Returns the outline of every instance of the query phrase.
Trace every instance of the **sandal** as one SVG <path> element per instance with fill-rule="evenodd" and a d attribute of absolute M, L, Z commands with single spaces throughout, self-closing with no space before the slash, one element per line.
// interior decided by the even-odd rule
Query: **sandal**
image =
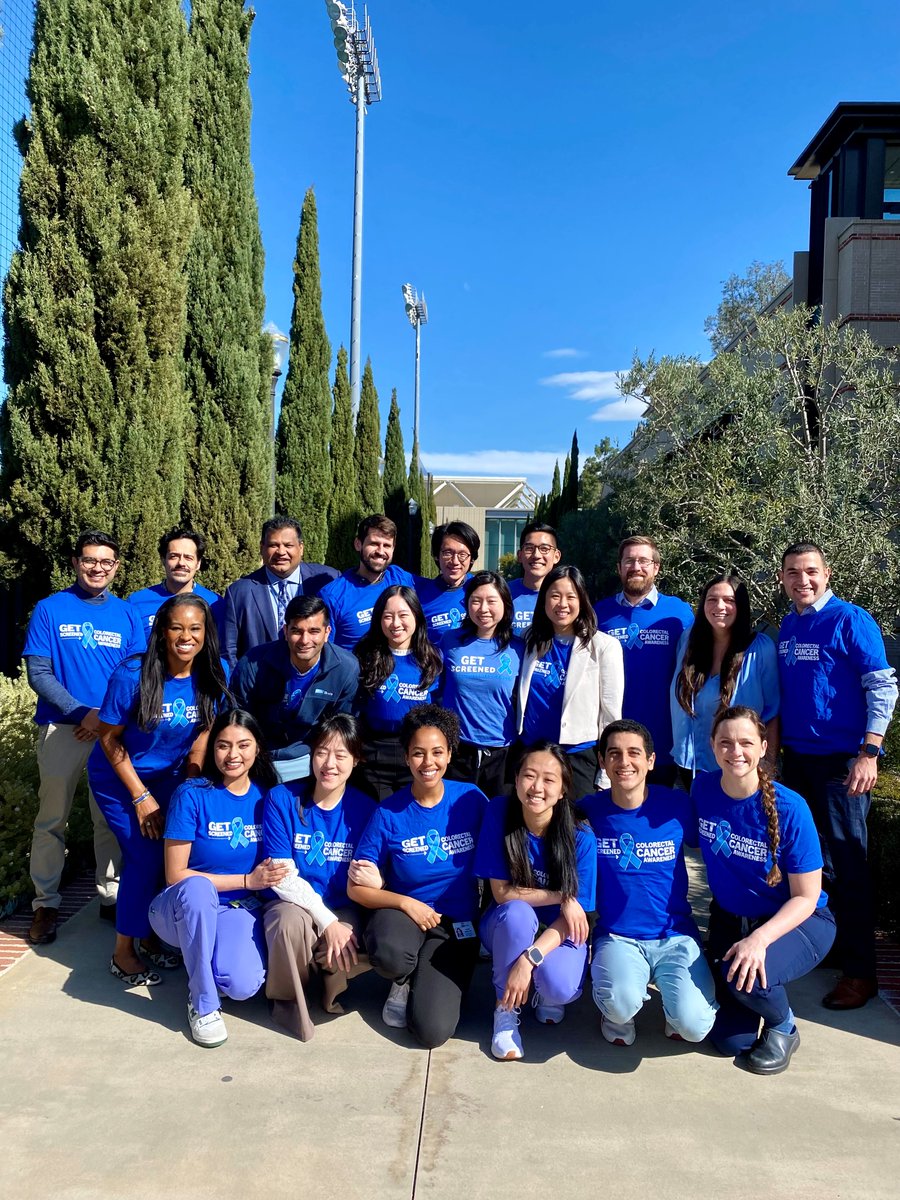
<path fill-rule="evenodd" d="M 139 942 L 140 953 L 155 966 L 161 969 L 168 970 L 177 969 L 183 965 L 183 956 L 176 951 L 167 949 L 163 947 L 154 951 L 149 950 L 144 942 Z"/>
<path fill-rule="evenodd" d="M 109 970 L 112 975 L 129 987 L 142 985 L 151 986 L 161 984 L 162 980 L 161 976 L 155 971 L 146 970 L 127 974 L 117 965 L 114 956 L 109 961 Z"/>

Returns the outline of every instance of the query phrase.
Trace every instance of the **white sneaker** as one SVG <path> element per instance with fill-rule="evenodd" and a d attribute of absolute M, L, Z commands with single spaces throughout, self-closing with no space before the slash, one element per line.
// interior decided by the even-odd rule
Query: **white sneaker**
<path fill-rule="evenodd" d="M 541 1023 L 549 1025 L 555 1025 L 561 1023 L 565 1015 L 565 1007 L 546 1004 L 540 992 L 534 991 L 531 1002 L 534 1009 L 536 1019 Z"/>
<path fill-rule="evenodd" d="M 189 1000 L 188 1005 L 188 1015 L 192 1038 L 199 1045 L 209 1048 L 216 1047 L 224 1043 L 227 1039 L 227 1031 L 220 1009 L 202 1016 L 197 1013 Z"/>
<path fill-rule="evenodd" d="M 409 994 L 409 983 L 400 984 L 393 983 L 389 994 L 385 1002 L 382 1013 L 384 1023 L 393 1028 L 407 1028 L 407 1009 Z"/>
<path fill-rule="evenodd" d="M 681 1042 L 685 1040 L 678 1031 L 667 1019 L 665 1026 L 665 1036 L 671 1040 Z"/>
<path fill-rule="evenodd" d="M 620 1024 L 610 1021 L 601 1014 L 601 1032 L 606 1041 L 614 1045 L 629 1046 L 634 1043 L 636 1035 L 635 1024 L 633 1020 Z"/>
<path fill-rule="evenodd" d="M 493 1021 L 493 1034 L 491 1046 L 492 1055 L 498 1060 L 511 1061 L 523 1058 L 523 1048 L 520 1034 L 518 1030 L 520 1008 L 508 1010 L 495 1007 Z"/>

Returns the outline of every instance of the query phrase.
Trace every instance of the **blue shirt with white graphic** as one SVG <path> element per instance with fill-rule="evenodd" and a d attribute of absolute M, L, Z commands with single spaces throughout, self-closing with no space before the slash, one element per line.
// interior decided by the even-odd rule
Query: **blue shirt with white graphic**
<path fill-rule="evenodd" d="M 346 907 L 349 902 L 346 893 L 349 863 L 356 856 L 356 847 L 376 808 L 374 801 L 353 787 L 347 786 L 341 799 L 331 810 L 325 810 L 314 804 L 312 799 L 313 783 L 307 779 L 276 786 L 267 795 L 263 823 L 265 854 L 274 858 L 293 859 L 301 877 L 311 885 L 329 908 Z"/>
<path fill-rule="evenodd" d="M 162 604 L 173 597 L 166 587 L 165 582 L 133 592 L 127 598 L 127 602 L 138 610 L 145 636 L 146 644 L 157 613 Z M 214 623 L 219 624 L 223 609 L 223 599 L 216 593 L 195 582 L 191 594 L 196 595 L 209 605 Z"/>
<path fill-rule="evenodd" d="M 320 672 L 321 658 L 319 658 L 313 667 L 306 672 L 300 672 L 292 665 L 290 674 L 286 682 L 284 698 L 284 708 L 291 713 L 296 713 L 300 708 L 311 685 Z"/>
<path fill-rule="evenodd" d="M 495 639 L 479 639 L 464 631 L 446 635 L 442 645 L 444 665 L 442 705 L 458 715 L 462 741 L 485 747 L 502 747 L 510 745 L 515 735 L 514 701 L 516 685 L 524 654 L 524 645 L 516 637 L 502 650 Z"/>
<path fill-rule="evenodd" d="M 428 688 L 421 688 L 421 667 L 411 653 L 393 651 L 394 666 L 392 671 L 371 697 L 363 697 L 360 709 L 360 715 L 368 728 L 377 735 L 396 735 L 402 721 L 409 709 L 419 704 L 432 702 L 440 683 L 440 673 Z"/>
<path fill-rule="evenodd" d="M 416 579 L 408 572 L 392 563 L 377 583 L 370 583 L 355 570 L 347 571 L 321 589 L 320 596 L 329 608 L 331 619 L 331 641 L 341 648 L 352 650 L 370 627 L 373 609 L 379 597 L 389 586 L 402 584 L 414 588 Z"/>
<path fill-rule="evenodd" d="M 472 575 L 468 572 L 462 584 L 457 587 L 448 587 L 440 576 L 432 579 L 421 577 L 415 577 L 415 588 L 426 618 L 429 639 L 436 645 L 442 646 L 444 637 L 448 634 L 458 630 L 465 616 L 464 599 L 465 584 Z"/>
<path fill-rule="evenodd" d="M 649 785 L 644 802 L 637 809 L 625 810 L 614 802 L 609 788 L 578 801 L 595 834 L 594 846 L 597 860 L 597 922 L 594 936 L 613 934 L 639 940 L 658 940 L 674 935 L 687 935 L 699 939 L 688 899 L 688 879 L 682 846 L 697 844 L 697 824 L 691 801 L 685 794 L 657 785 Z"/>
<path fill-rule="evenodd" d="M 513 603 L 513 619 L 512 628 L 515 636 L 524 639 L 531 627 L 539 591 L 527 588 L 522 577 L 510 582 L 509 588 Z"/>
<path fill-rule="evenodd" d="M 635 606 L 626 602 L 622 593 L 601 600 L 594 607 L 599 629 L 620 641 L 623 652 L 625 683 L 622 716 L 645 724 L 652 736 L 658 767 L 671 765 L 673 743 L 669 697 L 669 690 L 676 668 L 677 647 L 683 632 L 693 624 L 694 615 L 689 605 L 677 597 L 662 594 L 654 591 Z"/>
<path fill-rule="evenodd" d="M 876 733 L 884 731 L 872 727 L 868 719 L 864 677 L 889 670 L 883 636 L 871 614 L 832 595 L 818 611 L 811 607 L 801 614 L 792 609 L 782 621 L 778 643 L 778 663 L 782 697 L 781 720 L 783 745 L 797 752 L 822 755 L 833 753 L 856 755 L 868 729 Z"/>
<path fill-rule="evenodd" d="M 712 895 L 721 907 L 734 915 L 755 919 L 773 916 L 790 897 L 788 874 L 803 874 L 823 868 L 819 837 L 808 805 L 802 797 L 778 783 L 774 784 L 780 836 L 777 859 L 783 880 L 773 887 L 767 885 L 766 876 L 772 864 L 765 814 L 759 790 L 744 799 L 732 799 L 721 788 L 722 772 L 702 773 L 694 778 L 691 795 L 698 818 L 699 839 Z M 828 897 L 820 890 L 817 907 L 824 907 Z"/>
<path fill-rule="evenodd" d="M 124 601 L 107 593 L 101 598 L 91 598 L 74 586 L 38 601 L 29 623 L 23 655 L 49 658 L 54 676 L 73 697 L 89 708 L 99 708 L 113 671 L 124 658 L 143 649 L 145 641 L 138 613 Z M 34 720 L 37 725 L 53 723 L 79 723 L 71 719 L 67 722 L 56 707 L 39 696 Z"/>
<path fill-rule="evenodd" d="M 166 818 L 165 837 L 170 840 L 192 842 L 188 862 L 188 869 L 208 874 L 233 875 L 249 874 L 265 856 L 262 837 L 264 798 L 262 790 L 253 780 L 246 794 L 237 796 L 224 787 L 203 779 L 183 782 L 173 793 Z M 249 894 L 244 888 L 219 892 L 220 903 Z"/>
<path fill-rule="evenodd" d="M 522 737 L 526 746 L 540 739 L 559 742 L 566 677 L 574 639 L 554 637 L 546 654 L 535 663 L 525 707 L 524 721 Z M 568 749 L 580 749 L 581 745 L 564 747 Z"/>
<path fill-rule="evenodd" d="M 357 847 L 357 858 L 374 862 L 384 874 L 387 890 L 422 901 L 442 915 L 458 921 L 474 920 L 478 910 L 478 888 L 474 865 L 476 845 L 488 799 L 474 785 L 443 779 L 443 798 L 435 807 L 425 808 L 414 799 L 410 785 L 403 788 L 381 804 L 375 812 Z"/>
<path fill-rule="evenodd" d="M 499 796 L 491 801 L 484 819 L 475 857 L 475 873 L 482 878 L 509 881 L 510 869 L 505 847 L 506 820 L 509 806 L 520 803 L 516 797 Z M 587 828 L 579 824 L 576 828 L 575 845 L 575 865 L 578 883 L 576 899 L 586 912 L 592 912 L 595 906 L 596 860 L 595 839 Z M 526 830 L 526 843 L 529 861 L 534 877 L 534 887 L 544 889 L 550 887 L 543 839 Z M 559 915 L 560 905 L 536 906 L 534 910 L 541 924 L 550 925 Z"/>

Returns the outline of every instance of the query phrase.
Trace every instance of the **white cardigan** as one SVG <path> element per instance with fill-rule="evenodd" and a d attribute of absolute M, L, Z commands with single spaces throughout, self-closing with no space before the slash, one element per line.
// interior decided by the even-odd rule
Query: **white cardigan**
<path fill-rule="evenodd" d="M 570 745 L 597 741 L 604 728 L 613 721 L 621 719 L 624 690 L 624 661 L 621 643 L 615 638 L 598 630 L 586 647 L 575 637 L 564 687 L 559 743 Z M 518 684 L 518 733 L 523 731 L 525 709 L 535 665 L 539 656 L 531 649 L 525 657 Z"/>

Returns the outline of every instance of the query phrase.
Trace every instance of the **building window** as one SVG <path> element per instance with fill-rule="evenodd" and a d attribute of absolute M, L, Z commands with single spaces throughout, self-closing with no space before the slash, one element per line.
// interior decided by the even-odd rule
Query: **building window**
<path fill-rule="evenodd" d="M 485 523 L 485 538 L 484 569 L 497 571 L 501 556 L 517 553 L 521 532 L 530 517 L 529 515 L 487 517 Z"/>
<path fill-rule="evenodd" d="M 884 188 L 883 215 L 884 219 L 900 219 L 900 143 L 888 143 L 886 147 Z"/>

